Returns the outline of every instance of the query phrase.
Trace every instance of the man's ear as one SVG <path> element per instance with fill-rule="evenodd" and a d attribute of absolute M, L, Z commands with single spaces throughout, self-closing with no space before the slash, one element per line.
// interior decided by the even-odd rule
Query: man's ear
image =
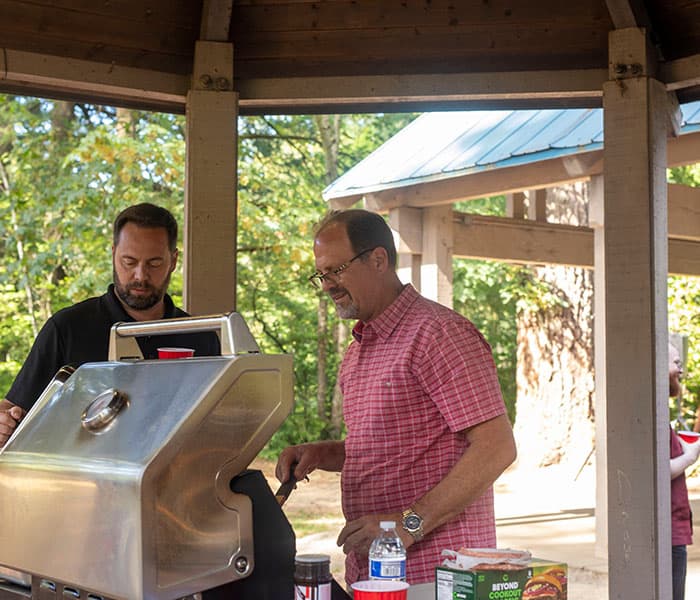
<path fill-rule="evenodd" d="M 377 246 L 372 254 L 372 259 L 374 265 L 382 272 L 389 268 L 389 263 L 388 254 L 385 248 L 381 246 Z"/>
<path fill-rule="evenodd" d="M 177 247 L 171 254 L 172 260 L 171 268 L 170 269 L 170 273 L 172 273 L 175 269 L 177 265 L 178 257 L 179 255 Z"/>

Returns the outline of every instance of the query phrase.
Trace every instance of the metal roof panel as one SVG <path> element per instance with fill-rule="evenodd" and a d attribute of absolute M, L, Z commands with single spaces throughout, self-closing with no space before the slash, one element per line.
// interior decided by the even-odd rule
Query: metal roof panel
<path fill-rule="evenodd" d="M 556 110 L 481 111 L 424 113 L 326 188 L 323 193 L 325 200 L 452 177 L 519 164 L 533 163 L 547 159 L 601 149 L 603 142 L 603 109 L 562 109 Z M 700 101 L 682 105 L 682 134 L 700 130 Z"/>

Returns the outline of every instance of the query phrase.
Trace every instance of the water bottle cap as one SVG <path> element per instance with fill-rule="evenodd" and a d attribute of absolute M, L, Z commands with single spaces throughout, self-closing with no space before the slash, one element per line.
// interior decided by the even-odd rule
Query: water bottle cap
<path fill-rule="evenodd" d="M 380 524 L 380 528 L 385 530 L 394 529 L 396 525 L 395 521 L 381 521 Z"/>

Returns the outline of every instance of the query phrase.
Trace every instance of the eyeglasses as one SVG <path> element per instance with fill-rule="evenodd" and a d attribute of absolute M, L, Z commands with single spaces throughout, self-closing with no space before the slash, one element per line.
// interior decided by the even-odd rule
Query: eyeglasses
<path fill-rule="evenodd" d="M 339 278 L 343 272 L 347 270 L 353 262 L 368 253 L 373 251 L 377 247 L 366 249 L 357 254 L 349 260 L 338 267 L 330 270 L 324 273 L 317 271 L 311 276 L 309 277 L 309 281 L 315 288 L 321 288 L 324 281 L 326 281 Z"/>

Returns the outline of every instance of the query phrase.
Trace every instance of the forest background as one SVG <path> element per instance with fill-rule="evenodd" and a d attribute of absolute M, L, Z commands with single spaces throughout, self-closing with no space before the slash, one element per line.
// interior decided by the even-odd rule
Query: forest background
<path fill-rule="evenodd" d="M 183 224 L 185 147 L 183 116 L 140 112 L 109 107 L 0 95 L 0 393 L 4 396 L 45 319 L 61 308 L 104 292 L 111 279 L 111 224 L 119 210 L 146 200 L 169 208 Z M 339 320 L 324 296 L 307 283 L 314 268 L 311 241 L 313 226 L 328 209 L 320 194 L 326 186 L 415 118 L 416 114 L 239 117 L 238 194 L 238 307 L 264 352 L 294 354 L 295 410 L 265 449 L 272 458 L 287 444 L 342 436 L 342 402 L 335 389 L 336 370 L 348 341 L 348 324 Z M 512 421 L 516 418 L 517 315 L 524 310 L 547 310 L 548 283 L 538 280 L 534 269 L 524 266 L 454 259 L 454 308 L 474 322 L 492 346 L 507 407 Z M 700 394 L 700 279 L 671 277 L 669 281 L 669 329 L 689 336 L 684 415 L 692 421 Z M 494 197 L 461 204 L 457 208 L 466 212 L 505 215 L 505 198 Z M 700 186 L 699 165 L 669 171 L 669 181 Z M 169 289 L 177 304 L 181 304 L 182 274 L 178 269 Z"/>

